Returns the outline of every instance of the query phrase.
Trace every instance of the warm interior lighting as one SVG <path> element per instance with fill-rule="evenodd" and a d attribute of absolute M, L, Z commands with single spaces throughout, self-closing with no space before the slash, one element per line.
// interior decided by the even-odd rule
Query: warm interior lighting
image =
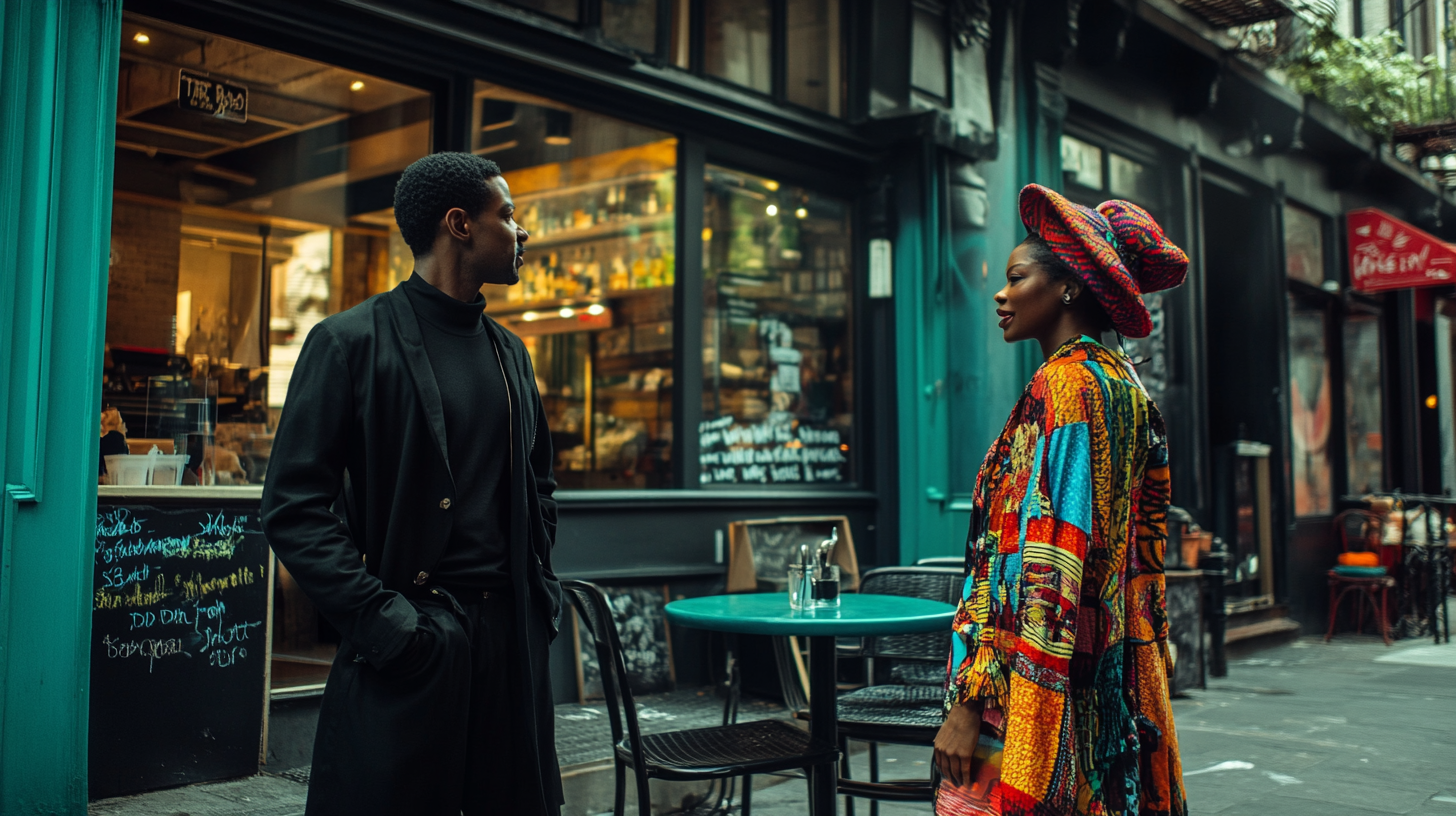
<path fill-rule="evenodd" d="M 803 207 L 799 207 L 801 208 L 796 209 L 795 214 L 797 218 L 802 219 L 806 218 L 808 214 L 807 209 Z"/>
<path fill-rule="evenodd" d="M 361 80 L 354 80 L 350 85 L 350 90 L 356 92 L 361 90 L 365 87 L 365 83 Z"/>
<path fill-rule="evenodd" d="M 558 313 L 561 318 L 572 318 L 575 314 L 574 309 L 567 307 L 562 307 Z"/>
<path fill-rule="evenodd" d="M 763 180 L 763 186 L 771 191 L 777 191 L 780 185 L 777 181 L 769 180 Z"/>
<path fill-rule="evenodd" d="M 588 307 L 587 312 L 593 316 L 599 316 L 605 312 L 605 307 L 599 304 L 594 304 Z"/>
<path fill-rule="evenodd" d="M 531 311 L 527 311 L 521 315 L 523 321 L 530 322 L 537 320 L 539 317 L 538 313 Z"/>
<path fill-rule="evenodd" d="M 1436 409 L 1438 402 L 1437 395 L 1432 394 L 1427 397 L 1424 402 L 1425 406 L 1429 409 Z"/>
<path fill-rule="evenodd" d="M 766 214 L 771 217 L 778 215 L 778 210 L 777 206 L 773 204 L 768 204 L 765 210 Z"/>
<path fill-rule="evenodd" d="M 149 44 L 150 38 L 148 34 L 139 31 L 134 35 L 133 39 L 137 44 L 144 45 Z"/>
<path fill-rule="evenodd" d="M 713 230 L 707 226 L 702 229 L 702 241 L 706 243 L 711 241 L 713 236 Z"/>
<path fill-rule="evenodd" d="M 546 109 L 545 116 L 546 134 L 544 140 L 546 144 L 559 146 L 571 144 L 572 114 L 568 111 L 553 109 Z"/>

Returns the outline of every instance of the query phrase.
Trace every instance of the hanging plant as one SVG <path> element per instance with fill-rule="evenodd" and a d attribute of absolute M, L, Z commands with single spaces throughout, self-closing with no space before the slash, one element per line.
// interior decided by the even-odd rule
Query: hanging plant
<path fill-rule="evenodd" d="M 1368 37 L 1346 38 L 1337 33 L 1333 8 L 1306 7 L 1301 14 L 1309 28 L 1304 47 L 1288 54 L 1280 65 L 1296 92 L 1311 94 L 1383 140 L 1389 141 L 1398 125 L 1414 125 L 1453 119 L 1451 82 L 1433 55 L 1418 61 L 1408 53 L 1398 32 L 1386 31 Z"/>

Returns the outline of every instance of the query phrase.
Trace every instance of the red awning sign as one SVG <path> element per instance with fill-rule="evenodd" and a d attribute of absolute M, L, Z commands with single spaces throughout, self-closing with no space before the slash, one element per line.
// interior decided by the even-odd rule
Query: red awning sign
<path fill-rule="evenodd" d="M 1456 247 L 1379 210 L 1368 208 L 1348 212 L 1347 219 L 1352 285 L 1357 291 L 1372 292 L 1456 283 Z"/>

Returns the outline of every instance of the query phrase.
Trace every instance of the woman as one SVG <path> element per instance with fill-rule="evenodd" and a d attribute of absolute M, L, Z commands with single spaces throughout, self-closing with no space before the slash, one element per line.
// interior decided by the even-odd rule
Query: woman
<path fill-rule="evenodd" d="M 980 468 L 968 542 L 966 584 L 955 620 L 945 722 L 935 741 L 935 760 L 942 777 L 936 811 L 943 816 L 986 814 L 1181 816 L 1187 811 L 1169 701 L 1163 566 L 1169 486 L 1164 424 L 1126 356 L 1094 340 L 1109 328 L 1136 338 L 1150 334 L 1151 318 L 1139 295 L 1181 284 L 1188 260 L 1145 211 L 1125 201 L 1108 201 L 1092 211 L 1035 184 L 1020 193 L 1020 213 L 1029 236 L 1008 258 L 1006 286 L 994 296 L 1005 341 L 1036 339 L 1046 357 Z"/>

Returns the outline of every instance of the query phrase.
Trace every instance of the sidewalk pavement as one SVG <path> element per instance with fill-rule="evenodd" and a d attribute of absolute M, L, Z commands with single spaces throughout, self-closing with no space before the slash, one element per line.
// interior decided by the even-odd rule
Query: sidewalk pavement
<path fill-rule="evenodd" d="M 1419 816 L 1456 816 L 1456 645 L 1431 646 L 1431 640 L 1404 641 L 1387 648 L 1375 637 L 1343 636 L 1328 644 L 1311 637 L 1231 662 L 1228 678 L 1210 678 L 1209 687 L 1173 701 L 1191 813 L 1195 816 L 1368 816 L 1372 814 L 1415 814 Z M 92 803 L 90 816 L 291 816 L 302 813 L 304 786 L 283 777 L 264 776 Z M 797 779 L 754 791 L 753 812 L 761 816 L 802 816 L 805 811 L 805 785 Z M 885 748 L 881 751 L 883 776 L 919 777 L 928 772 L 929 749 Z M 881 816 L 906 816 L 932 813 L 929 805 L 883 803 Z M 854 775 L 865 779 L 865 754 L 856 753 Z M 867 802 L 858 802 L 857 813 L 868 813 Z"/>

